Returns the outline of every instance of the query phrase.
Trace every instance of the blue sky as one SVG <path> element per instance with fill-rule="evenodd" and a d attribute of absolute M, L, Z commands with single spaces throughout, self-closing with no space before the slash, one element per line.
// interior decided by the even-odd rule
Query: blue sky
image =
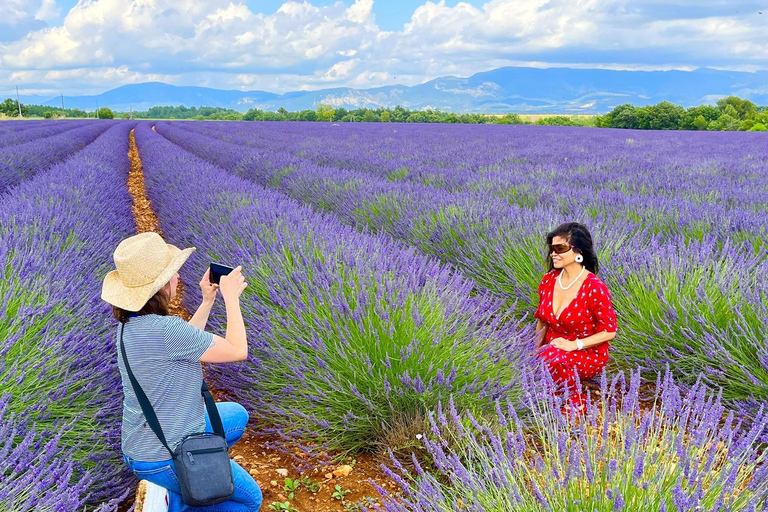
<path fill-rule="evenodd" d="M 335 0 L 3 0 L 3 15 L 0 19 L 0 96 L 18 87 L 27 95 L 94 94 L 122 85 L 150 81 L 244 90 L 265 90 L 274 92 L 335 87 L 367 88 L 393 84 L 414 85 L 443 75 L 465 76 L 503 66 L 561 67 L 640 70 L 693 69 L 703 66 L 745 71 L 768 70 L 768 0 L 708 0 L 468 0 Z"/>
<path fill-rule="evenodd" d="M 374 11 L 377 23 L 382 30 L 393 31 L 401 30 L 404 24 L 410 20 L 410 16 L 415 8 L 424 3 L 408 0 L 389 0 L 374 3 Z M 274 12 L 285 2 L 282 0 L 251 0 L 244 2 L 253 12 L 270 13 Z M 77 4 L 77 0 L 64 0 L 57 3 L 61 10 L 61 15 L 57 17 L 56 21 L 60 22 L 68 11 Z M 311 2 L 315 5 L 333 5 L 337 0 L 319 0 Z M 484 2 L 475 0 L 464 2 L 481 8 Z M 449 6 L 454 6 L 460 1 L 455 0 L 445 2 Z"/>

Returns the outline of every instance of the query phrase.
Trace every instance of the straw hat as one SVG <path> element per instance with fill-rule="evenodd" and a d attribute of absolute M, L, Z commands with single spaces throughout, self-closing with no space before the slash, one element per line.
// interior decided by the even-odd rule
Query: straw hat
<path fill-rule="evenodd" d="M 147 303 L 149 299 L 169 282 L 195 249 L 194 247 L 182 250 L 164 241 L 161 236 L 153 232 L 145 232 L 123 240 L 116 249 L 113 256 L 117 270 L 108 273 L 103 282 L 101 298 L 107 302 L 124 310 L 134 312 L 138 311 Z"/>

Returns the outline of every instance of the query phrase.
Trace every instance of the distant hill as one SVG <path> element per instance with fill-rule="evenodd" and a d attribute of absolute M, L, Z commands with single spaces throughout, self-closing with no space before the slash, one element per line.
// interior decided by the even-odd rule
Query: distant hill
<path fill-rule="evenodd" d="M 754 73 L 725 71 L 703 68 L 692 71 L 619 71 L 592 69 L 504 67 L 463 78 L 447 76 L 414 86 L 387 86 L 369 89 L 338 88 L 313 91 L 298 91 L 281 94 L 258 91 L 221 90 L 201 87 L 180 87 L 156 82 L 126 85 L 95 96 L 64 97 L 65 107 L 95 110 L 97 104 L 119 111 L 145 110 L 152 106 L 172 105 L 225 107 L 244 112 L 251 108 L 273 111 L 281 107 L 293 111 L 316 108 L 321 102 L 347 108 L 367 108 L 403 106 L 409 109 L 435 108 L 446 111 L 485 113 L 541 113 L 584 114 L 605 113 L 623 102 L 638 105 L 654 104 L 665 100 L 688 107 L 705 103 L 713 103 L 721 96 L 734 95 L 749 99 L 759 105 L 768 104 L 768 71 Z M 60 96 L 44 101 L 21 100 L 55 107 L 61 104 Z"/>

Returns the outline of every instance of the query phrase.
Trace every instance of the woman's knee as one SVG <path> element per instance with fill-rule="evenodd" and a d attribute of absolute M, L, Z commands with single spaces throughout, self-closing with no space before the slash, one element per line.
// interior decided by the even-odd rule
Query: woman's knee
<path fill-rule="evenodd" d="M 263 496 L 259 486 L 254 482 L 254 486 L 249 491 L 247 495 L 248 499 L 245 503 L 249 511 L 256 512 L 260 510 L 263 500 Z"/>
<path fill-rule="evenodd" d="M 243 425 L 247 423 L 249 416 L 247 411 L 241 404 L 234 402 L 218 402 L 216 405 L 223 422 L 225 418 L 233 424 L 241 424 Z"/>
<path fill-rule="evenodd" d="M 233 461 L 231 461 L 233 472 L 235 488 L 235 494 L 231 499 L 246 506 L 248 511 L 259 511 L 263 500 L 263 496 L 259 486 L 250 474 L 243 468 Z"/>

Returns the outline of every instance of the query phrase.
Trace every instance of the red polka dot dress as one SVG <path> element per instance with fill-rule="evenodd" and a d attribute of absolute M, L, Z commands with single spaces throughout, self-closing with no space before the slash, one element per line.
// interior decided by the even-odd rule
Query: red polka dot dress
<path fill-rule="evenodd" d="M 585 397 L 583 393 L 578 393 L 576 386 L 576 374 L 582 380 L 597 376 L 607 364 L 609 356 L 609 342 L 580 350 L 568 351 L 553 347 L 549 343 L 558 337 L 573 341 L 586 338 L 600 332 L 617 332 L 617 323 L 608 288 L 595 274 L 590 273 L 581 285 L 574 299 L 556 317 L 553 308 L 553 297 L 556 279 L 563 270 L 557 268 L 544 275 L 539 285 L 539 306 L 534 316 L 547 326 L 545 344 L 539 350 L 537 357 L 543 359 L 556 384 L 563 385 L 568 389 L 571 403 L 579 405 L 584 403 Z"/>

